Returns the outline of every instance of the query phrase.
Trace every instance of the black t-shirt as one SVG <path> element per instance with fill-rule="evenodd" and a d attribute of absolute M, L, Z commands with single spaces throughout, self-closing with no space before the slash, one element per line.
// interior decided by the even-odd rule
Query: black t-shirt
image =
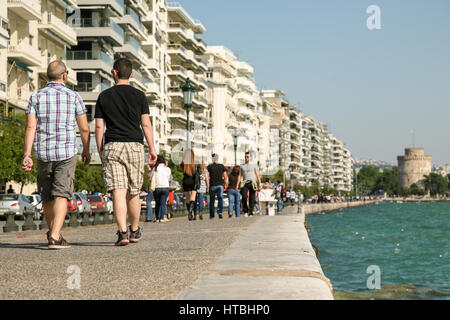
<path fill-rule="evenodd" d="M 212 164 L 207 167 L 210 177 L 210 185 L 211 187 L 224 185 L 223 177 L 223 173 L 227 171 L 226 170 L 225 167 L 221 164 L 213 163 L 215 164 Z"/>
<path fill-rule="evenodd" d="M 144 136 L 141 127 L 141 114 L 149 114 L 149 106 L 145 94 L 141 91 L 129 85 L 116 85 L 102 92 L 99 96 L 96 104 L 95 117 L 104 119 L 106 124 L 105 140 L 105 144 L 112 142 L 136 142 L 143 143 Z"/>

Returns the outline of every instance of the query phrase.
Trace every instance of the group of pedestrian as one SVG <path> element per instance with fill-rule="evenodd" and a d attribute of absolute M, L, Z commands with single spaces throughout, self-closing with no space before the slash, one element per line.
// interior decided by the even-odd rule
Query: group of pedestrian
<path fill-rule="evenodd" d="M 76 128 L 78 123 L 83 149 L 81 157 L 85 165 L 90 164 L 90 133 L 86 112 L 86 108 L 80 95 L 66 87 L 68 72 L 66 65 L 61 61 L 52 61 L 47 68 L 48 83 L 46 87 L 31 96 L 26 113 L 27 119 L 22 169 L 28 173 L 34 165 L 31 154 L 33 144 L 36 156 L 38 173 L 37 178 L 38 189 L 43 201 L 44 214 L 49 228 L 47 235 L 48 249 L 62 249 L 71 247 L 62 236 L 61 231 L 67 211 L 67 199 L 71 199 L 77 156 Z M 141 91 L 129 85 L 129 79 L 132 74 L 132 65 L 129 60 L 122 58 L 115 61 L 111 73 L 116 85 L 104 91 L 99 95 L 95 109 L 95 134 L 97 149 L 101 157 L 105 187 L 113 195 L 113 207 L 118 228 L 116 245 L 121 246 L 139 242 L 142 236 L 142 228 L 138 225 L 141 210 L 140 195 L 144 177 L 145 154 L 144 147 L 144 136 L 149 149 L 148 164 L 153 167 L 157 160 L 154 143 L 153 131 L 149 116 L 149 106 L 145 94 Z M 130 225 L 127 227 L 127 215 Z"/>
<path fill-rule="evenodd" d="M 147 206 L 150 210 L 147 215 L 147 221 L 168 221 L 167 201 L 171 194 L 172 173 L 164 157 L 155 153 L 153 129 L 149 116 L 149 106 L 145 94 L 128 84 L 132 73 L 132 63 L 127 59 L 121 58 L 115 61 L 111 73 L 116 85 L 100 93 L 95 108 L 95 137 L 98 152 L 101 158 L 105 188 L 112 196 L 114 213 L 118 229 L 115 245 L 122 246 L 139 242 L 142 237 L 142 227 L 138 226 L 141 211 L 140 194 L 144 179 L 145 155 L 144 138 L 148 146 L 148 156 L 147 163 L 151 182 L 147 199 Z M 26 113 L 27 117 L 24 152 L 22 168 L 29 173 L 34 165 L 31 155 L 33 146 L 37 160 L 37 178 L 38 190 L 42 197 L 45 218 L 49 227 L 47 237 L 49 249 L 62 249 L 71 247 L 62 236 L 61 231 L 67 212 L 67 200 L 71 198 L 78 154 L 76 136 L 76 129 L 78 124 L 82 145 L 81 159 L 87 166 L 90 162 L 90 133 L 86 112 L 86 108 L 80 95 L 66 87 L 68 69 L 62 61 L 53 61 L 48 65 L 47 74 L 49 81 L 45 87 L 31 96 Z M 219 158 L 217 154 L 212 154 L 212 164 L 207 166 L 202 162 L 197 163 L 193 150 L 185 150 L 180 168 L 183 173 L 182 187 L 184 191 L 189 220 L 204 219 L 202 214 L 205 193 L 210 193 L 210 220 L 215 217 L 215 199 L 218 199 L 217 215 L 222 219 L 223 207 L 223 193 L 227 191 L 230 201 L 228 212 L 230 218 L 235 211 L 236 217 L 240 217 L 241 203 L 245 216 L 253 216 L 256 203 L 256 191 L 262 186 L 257 166 L 250 163 L 250 152 L 245 153 L 245 164 L 234 167 L 229 176 L 223 164 L 218 163 Z M 151 213 L 153 198 L 156 204 L 155 219 Z"/>

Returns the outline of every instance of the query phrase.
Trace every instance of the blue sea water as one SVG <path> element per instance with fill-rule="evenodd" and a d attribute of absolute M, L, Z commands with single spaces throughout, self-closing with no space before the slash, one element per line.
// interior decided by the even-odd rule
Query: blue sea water
<path fill-rule="evenodd" d="M 305 217 L 308 225 L 312 229 L 311 242 L 320 248 L 319 259 L 324 273 L 332 282 L 336 299 L 443 299 L 450 300 L 450 202 L 385 203 Z M 368 266 L 378 266 L 380 270 L 381 290 L 368 290 L 368 279 L 374 272 L 367 272 Z"/>

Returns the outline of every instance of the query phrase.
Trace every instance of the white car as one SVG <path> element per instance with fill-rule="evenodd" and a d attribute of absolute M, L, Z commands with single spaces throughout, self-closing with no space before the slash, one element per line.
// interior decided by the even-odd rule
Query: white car
<path fill-rule="evenodd" d="M 43 205 L 41 195 L 37 194 L 33 194 L 29 196 L 26 197 L 28 198 L 35 209 L 35 214 L 34 219 L 39 221 L 43 213 Z"/>

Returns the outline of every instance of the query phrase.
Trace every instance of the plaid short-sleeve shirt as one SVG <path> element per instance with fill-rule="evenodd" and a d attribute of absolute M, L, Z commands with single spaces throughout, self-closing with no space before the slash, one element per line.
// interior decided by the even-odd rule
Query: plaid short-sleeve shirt
<path fill-rule="evenodd" d="M 34 144 L 34 149 L 38 159 L 46 162 L 53 161 L 60 161 L 68 159 L 77 154 L 76 131 L 77 124 L 76 117 L 87 112 L 82 99 L 79 94 L 67 88 L 64 83 L 56 82 L 49 82 L 45 88 L 32 95 L 29 102 L 26 114 L 35 114 L 37 119 L 37 126 Z"/>

